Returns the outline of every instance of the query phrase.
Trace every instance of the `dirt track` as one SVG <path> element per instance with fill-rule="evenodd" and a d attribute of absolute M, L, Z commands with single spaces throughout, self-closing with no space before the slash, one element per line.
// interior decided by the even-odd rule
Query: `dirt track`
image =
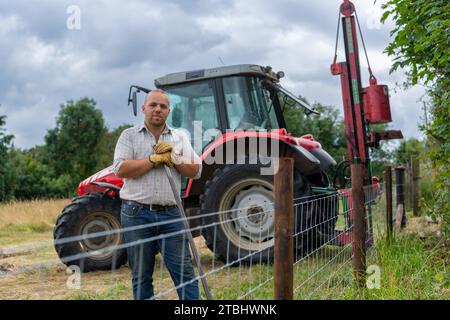
<path fill-rule="evenodd" d="M 49 246 L 35 250 L 11 254 L 1 252 L 10 252 L 12 247 L 3 247 L 0 252 L 0 300 L 15 299 L 132 299 L 130 271 L 126 265 L 113 272 L 107 271 L 100 271 L 81 274 L 81 289 L 70 288 L 71 273 L 67 274 L 67 267 L 59 261 L 53 246 Z M 154 276 L 156 292 L 170 289 L 173 285 L 165 267 L 161 266 L 160 260 L 158 255 Z M 207 271 L 209 270 L 212 262 L 212 255 L 200 236 L 194 240 L 202 258 L 202 263 Z M 177 299 L 176 292 L 171 292 L 162 298 L 167 299 Z M 31 266 L 30 272 L 25 270 Z M 39 263 L 47 265 L 41 267 Z"/>

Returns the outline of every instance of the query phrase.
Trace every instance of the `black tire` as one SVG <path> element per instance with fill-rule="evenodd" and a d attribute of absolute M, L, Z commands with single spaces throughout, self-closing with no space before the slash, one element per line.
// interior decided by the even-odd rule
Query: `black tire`
<path fill-rule="evenodd" d="M 113 198 L 99 193 L 92 193 L 75 198 L 72 203 L 66 206 L 57 219 L 54 230 L 55 249 L 61 261 L 68 266 L 73 265 L 79 266 L 82 272 L 86 272 L 100 270 L 109 270 L 118 268 L 127 262 L 127 258 L 126 249 L 112 250 L 96 252 L 107 247 L 119 245 L 123 244 L 123 237 L 122 233 L 116 233 L 106 236 L 78 240 L 65 243 L 64 239 L 70 237 L 78 236 L 95 232 L 109 231 L 121 228 L 120 219 L 120 213 L 121 203 L 120 199 Z M 90 254 L 86 257 L 71 259 L 74 255 Z"/>
<path fill-rule="evenodd" d="M 315 195 L 310 197 L 307 201 L 300 203 L 299 207 L 308 210 L 308 218 L 303 217 L 302 222 L 296 227 L 300 230 L 302 230 L 301 235 L 298 240 L 302 242 L 301 246 L 298 246 L 299 254 L 301 257 L 312 253 L 325 244 L 334 244 L 337 240 L 337 233 L 334 231 L 336 222 L 338 218 L 338 198 L 333 195 Z M 297 215 L 302 217 L 302 214 Z"/>
<path fill-rule="evenodd" d="M 202 233 L 210 250 L 214 252 L 218 259 L 226 263 L 236 264 L 241 263 L 247 264 L 273 261 L 273 231 L 274 227 L 273 196 L 273 175 L 261 175 L 261 165 L 243 164 L 232 164 L 216 170 L 211 179 L 206 182 L 204 193 L 201 197 L 201 213 L 204 215 Z M 294 198 L 302 198 L 311 194 L 309 186 L 298 172 L 295 172 Z M 302 245 L 302 240 L 294 242 L 296 248 Z M 217 214 L 207 215 L 215 212 L 221 212 Z M 259 219 L 251 220 L 253 216 Z M 246 208 L 245 211 L 238 208 Z"/>

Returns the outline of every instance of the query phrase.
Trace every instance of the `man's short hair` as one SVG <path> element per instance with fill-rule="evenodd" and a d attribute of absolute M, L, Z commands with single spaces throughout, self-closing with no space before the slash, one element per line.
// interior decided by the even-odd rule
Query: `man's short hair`
<path fill-rule="evenodd" d="M 156 92 L 166 95 L 169 103 L 169 107 L 170 105 L 170 98 L 169 94 L 165 91 L 161 89 L 157 88 L 152 90 L 147 94 L 147 95 L 144 102 L 145 103 L 148 97 L 152 92 Z"/>

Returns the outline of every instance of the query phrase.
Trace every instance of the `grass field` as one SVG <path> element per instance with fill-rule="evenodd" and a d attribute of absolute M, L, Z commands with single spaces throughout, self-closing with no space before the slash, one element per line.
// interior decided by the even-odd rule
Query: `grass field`
<path fill-rule="evenodd" d="M 352 265 L 350 248 L 325 246 L 308 259 L 302 260 L 295 264 L 294 286 L 296 299 L 450 299 L 450 276 L 448 267 L 450 247 L 449 241 L 436 236 L 437 226 L 423 217 L 416 218 L 410 217 L 408 227 L 388 244 L 385 240 L 379 239 L 368 257 L 368 265 L 375 264 L 381 268 L 381 289 L 355 289 L 352 283 Z M 129 269 L 125 266 L 113 272 L 93 272 L 82 274 L 80 290 L 68 289 L 67 283 L 70 275 L 66 274 L 66 266 L 59 262 L 52 244 L 52 229 L 57 216 L 70 199 L 40 201 L 18 202 L 0 205 L 0 299 L 132 299 Z M 223 269 L 208 276 L 208 283 L 215 299 L 235 299 L 239 297 L 247 299 L 273 299 L 273 265 L 255 264 L 251 267 L 243 266 Z M 158 261 L 155 270 L 155 292 L 171 290 L 160 299 L 177 299 L 171 280 L 164 266 Z M 201 237 L 195 239 L 206 272 L 223 267 L 223 263 L 215 259 Z M 23 267 L 51 262 L 51 265 L 16 275 L 5 276 L 6 272 L 16 271 Z M 41 247 L 16 254 L 4 254 L 17 246 L 26 246 L 31 243 L 40 243 Z"/>

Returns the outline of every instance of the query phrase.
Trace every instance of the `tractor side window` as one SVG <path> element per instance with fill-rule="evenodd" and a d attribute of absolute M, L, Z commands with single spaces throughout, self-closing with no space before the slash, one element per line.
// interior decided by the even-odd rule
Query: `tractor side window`
<path fill-rule="evenodd" d="M 186 130 L 190 133 L 191 143 L 198 155 L 203 151 L 198 149 L 203 148 L 220 133 L 219 128 L 216 110 L 216 102 L 214 96 L 213 89 L 209 82 L 197 82 L 163 88 L 170 96 L 171 111 L 166 123 L 175 128 L 182 128 Z"/>
<path fill-rule="evenodd" d="M 229 123 L 229 128 L 234 130 L 243 129 L 255 130 L 264 129 L 268 130 L 278 128 L 278 123 L 274 107 L 270 96 L 270 92 L 262 87 L 259 78 L 253 77 L 247 77 L 237 76 L 223 79 L 223 85 L 227 112 Z"/>
<path fill-rule="evenodd" d="M 302 124 L 309 122 L 304 108 L 300 104 L 290 97 L 283 92 L 279 91 L 277 95 L 286 124 L 286 128 L 288 132 L 293 134 L 295 136 L 301 136 L 303 131 Z"/>

